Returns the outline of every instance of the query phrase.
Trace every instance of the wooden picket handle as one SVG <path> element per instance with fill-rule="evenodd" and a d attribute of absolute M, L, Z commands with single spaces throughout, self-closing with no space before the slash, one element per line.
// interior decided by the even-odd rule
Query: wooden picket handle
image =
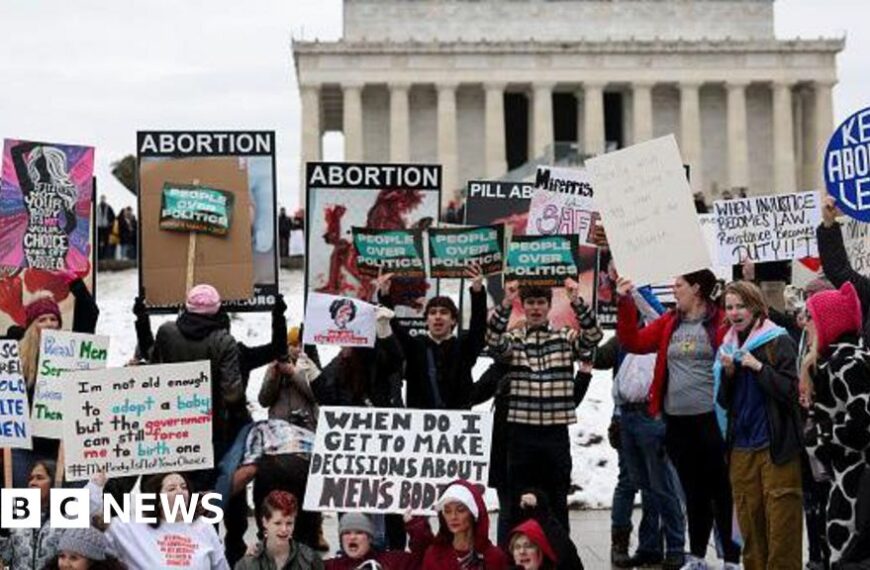
<path fill-rule="evenodd" d="M 3 448 L 3 457 L 4 473 L 3 475 L 4 487 L 8 489 L 13 487 L 13 463 L 12 453 L 10 448 Z"/>
<path fill-rule="evenodd" d="M 187 262 L 186 273 L 186 293 L 192 289 L 194 285 L 196 252 L 197 240 L 197 232 L 193 231 L 189 233 L 189 238 Z M 192 182 L 193 185 L 199 185 L 199 179 L 194 179 Z"/>

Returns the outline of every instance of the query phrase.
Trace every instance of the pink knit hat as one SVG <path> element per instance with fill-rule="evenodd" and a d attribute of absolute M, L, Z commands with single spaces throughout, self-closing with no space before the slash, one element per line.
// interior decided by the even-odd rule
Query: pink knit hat
<path fill-rule="evenodd" d="M 848 333 L 858 333 L 862 331 L 863 322 L 861 305 L 855 289 L 851 283 L 847 282 L 838 290 L 821 291 L 813 295 L 807 302 L 807 307 L 817 332 L 819 352 L 824 352 L 842 335 Z"/>
<path fill-rule="evenodd" d="M 26 322 L 26 326 L 30 327 L 30 324 L 42 315 L 51 314 L 55 316 L 62 326 L 62 318 L 60 309 L 58 305 L 52 297 L 40 297 L 27 304 L 25 308 Z"/>
<path fill-rule="evenodd" d="M 200 284 L 193 287 L 188 293 L 186 301 L 186 310 L 191 313 L 205 315 L 213 315 L 217 314 L 221 306 L 221 300 L 220 295 L 216 289 L 212 286 L 207 284 Z"/>

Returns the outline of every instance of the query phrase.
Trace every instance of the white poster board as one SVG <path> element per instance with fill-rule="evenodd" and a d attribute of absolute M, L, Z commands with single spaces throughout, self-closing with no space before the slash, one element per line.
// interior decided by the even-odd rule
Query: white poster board
<path fill-rule="evenodd" d="M 417 514 L 434 515 L 433 506 L 445 486 L 457 479 L 465 479 L 474 484 L 487 485 L 492 428 L 492 414 L 469 411 L 459 411 L 334 407 L 321 407 L 304 504 L 304 510 L 381 513 L 405 513 L 408 509 Z"/>
<path fill-rule="evenodd" d="M 853 269 L 859 273 L 866 276 L 870 276 L 870 224 L 861 221 L 853 218 L 847 218 L 841 226 L 844 244 L 848 258 Z"/>
<path fill-rule="evenodd" d="M 40 351 L 32 412 L 33 435 L 41 437 L 61 440 L 63 421 L 63 394 L 61 384 L 61 371 L 101 369 L 106 367 L 110 337 L 56 330 L 42 330 L 40 337 Z"/>
<path fill-rule="evenodd" d="M 803 192 L 799 193 L 752 197 L 740 199 L 722 200 L 713 202 L 713 214 L 717 219 L 717 236 L 720 264 L 737 264 L 747 260 L 757 262 L 783 261 L 818 256 L 816 229 L 822 219 L 818 192 Z"/>
<path fill-rule="evenodd" d="M 636 285 L 671 281 L 673 277 L 710 267 L 711 261 L 701 231 L 690 188 L 677 144 L 673 134 L 587 160 L 586 167 L 590 174 L 595 188 L 594 202 L 607 232 L 609 244 L 620 273 L 633 280 Z"/>
<path fill-rule="evenodd" d="M 526 235 L 564 235 L 575 234 L 580 236 L 580 242 L 592 243 L 594 223 L 596 216 L 591 210 L 591 202 L 590 198 L 574 194 L 555 192 L 542 189 L 536 189 L 532 197 L 526 229 Z"/>
<path fill-rule="evenodd" d="M 210 366 L 208 361 L 71 372 L 62 373 L 64 400 L 63 440 L 65 451 L 65 471 L 67 479 L 73 481 L 87 480 L 102 470 L 110 477 L 212 468 L 214 462 L 212 442 L 212 412 Z"/>
<path fill-rule="evenodd" d="M 376 306 L 353 298 L 317 293 L 309 293 L 307 301 L 304 323 L 304 344 L 311 344 L 356 347 L 373 347 L 376 339 Z"/>
<path fill-rule="evenodd" d="M 32 449 L 31 430 L 26 384 L 22 376 L 18 350 L 18 342 L 14 340 L 1 340 L 0 345 L 0 448 L 19 448 Z"/>
<path fill-rule="evenodd" d="M 699 214 L 699 221 L 704 238 L 710 257 L 713 262 L 711 269 L 718 278 L 724 280 L 726 283 L 732 280 L 732 265 L 718 263 L 719 257 L 719 251 L 717 235 L 718 231 L 717 219 L 715 214 Z"/>

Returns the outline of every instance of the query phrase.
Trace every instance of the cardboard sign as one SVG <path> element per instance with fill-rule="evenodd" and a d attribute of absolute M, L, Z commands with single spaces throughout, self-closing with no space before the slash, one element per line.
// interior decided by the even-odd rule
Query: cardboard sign
<path fill-rule="evenodd" d="M 183 304 L 186 292 L 186 274 L 189 236 L 183 233 L 163 231 L 160 226 L 164 185 L 196 185 L 223 190 L 232 194 L 234 202 L 232 224 L 224 236 L 204 234 L 197 237 L 194 282 L 214 285 L 220 293 L 226 309 L 235 312 L 271 310 L 278 292 L 278 259 L 275 152 L 275 136 L 273 131 L 146 131 L 137 133 L 139 170 L 138 189 L 140 221 L 140 293 L 151 313 L 175 313 Z"/>
<path fill-rule="evenodd" d="M 565 280 L 569 278 L 577 280 L 579 273 L 579 240 L 577 235 L 555 235 L 551 236 L 515 236 L 508 246 L 507 265 L 505 272 L 505 281 L 517 280 L 524 285 L 534 285 L 548 287 L 562 286 Z"/>
<path fill-rule="evenodd" d="M 63 394 L 61 376 L 62 371 L 102 369 L 106 367 L 110 337 L 54 330 L 42 330 L 40 337 L 40 350 L 32 413 L 33 435 L 53 439 L 62 438 L 63 414 Z"/>
<path fill-rule="evenodd" d="M 0 344 L 0 448 L 19 448 L 32 449 L 31 430 L 26 384 L 22 376 L 18 350 L 18 342 L 13 340 L 2 340 Z"/>
<path fill-rule="evenodd" d="M 160 228 L 164 230 L 207 233 L 213 235 L 223 236 L 228 233 L 232 219 L 234 197 L 232 193 L 196 185 L 178 185 L 166 183 L 163 188 L 160 219 Z"/>
<path fill-rule="evenodd" d="M 670 135 L 587 160 L 586 167 L 591 176 L 595 189 L 594 201 L 607 231 L 608 239 L 620 275 L 630 278 L 638 285 L 668 281 L 677 276 L 709 267 L 711 263 L 701 232 L 691 192 L 675 138 Z"/>
<path fill-rule="evenodd" d="M 484 276 L 501 272 L 504 264 L 503 246 L 504 242 L 504 226 L 500 225 L 459 228 L 432 228 L 428 229 L 430 274 L 434 278 L 466 278 L 469 266 L 479 266 Z"/>
<path fill-rule="evenodd" d="M 374 278 L 360 272 L 355 262 L 351 228 L 356 227 L 381 230 L 426 229 L 439 219 L 442 175 L 440 165 L 424 164 L 318 163 L 306 164 L 307 209 L 306 233 L 307 237 L 305 284 L 307 295 L 314 292 L 372 300 L 376 287 Z M 425 320 L 422 313 L 426 300 L 438 294 L 437 280 L 416 277 L 395 279 L 390 290 L 396 309 L 397 322 L 413 331 L 425 331 Z"/>
<path fill-rule="evenodd" d="M 423 243 L 422 230 L 417 229 L 407 230 L 381 230 L 353 227 L 352 235 L 356 257 L 356 266 L 361 275 L 369 277 L 377 277 L 380 271 L 398 276 L 424 278 L 426 274 L 423 256 Z"/>
<path fill-rule="evenodd" d="M 311 344 L 357 347 L 373 347 L 376 339 L 376 306 L 356 299 L 311 292 L 307 299 L 304 323 L 304 344 Z"/>
<path fill-rule="evenodd" d="M 817 192 L 799 193 L 720 201 L 713 202 L 713 212 L 717 220 L 717 243 L 720 265 L 740 264 L 745 260 L 760 262 L 789 260 L 817 256 L 818 252 L 815 231 L 821 220 L 820 200 Z"/>
<path fill-rule="evenodd" d="M 845 249 L 852 268 L 859 273 L 866 276 L 870 276 L 870 224 L 869 224 L 850 218 L 841 227 Z"/>
<path fill-rule="evenodd" d="M 91 214 L 93 190 L 94 149 L 89 147 L 5 139 L 4 144 L 2 175 L 0 182 L 0 267 L 86 272 L 90 269 L 91 247 Z"/>
<path fill-rule="evenodd" d="M 65 452 L 65 471 L 67 479 L 73 481 L 87 480 L 102 470 L 110 477 L 205 469 L 213 467 L 211 382 L 209 361 L 159 365 L 72 372 L 62 373 L 64 401 L 63 441 Z"/>
<path fill-rule="evenodd" d="M 337 407 L 321 407 L 303 508 L 310 511 L 328 511 L 386 513 L 403 513 L 410 509 L 414 514 L 433 515 L 433 506 L 445 486 L 458 479 L 485 486 L 488 476 L 492 430 L 492 414 L 479 412 Z"/>
<path fill-rule="evenodd" d="M 859 111 L 848 118 L 835 130 L 828 144 L 824 160 L 824 172 L 827 192 L 834 197 L 840 209 L 849 216 L 864 222 L 870 222 L 870 107 Z"/>

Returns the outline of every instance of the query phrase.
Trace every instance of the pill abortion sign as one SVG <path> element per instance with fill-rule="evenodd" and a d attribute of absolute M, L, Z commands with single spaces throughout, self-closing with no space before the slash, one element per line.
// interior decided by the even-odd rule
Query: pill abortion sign
<path fill-rule="evenodd" d="M 829 142 L 825 155 L 824 172 L 827 191 L 835 198 L 840 209 L 849 216 L 864 222 L 870 222 L 870 106 L 848 117 L 834 132 Z"/>

